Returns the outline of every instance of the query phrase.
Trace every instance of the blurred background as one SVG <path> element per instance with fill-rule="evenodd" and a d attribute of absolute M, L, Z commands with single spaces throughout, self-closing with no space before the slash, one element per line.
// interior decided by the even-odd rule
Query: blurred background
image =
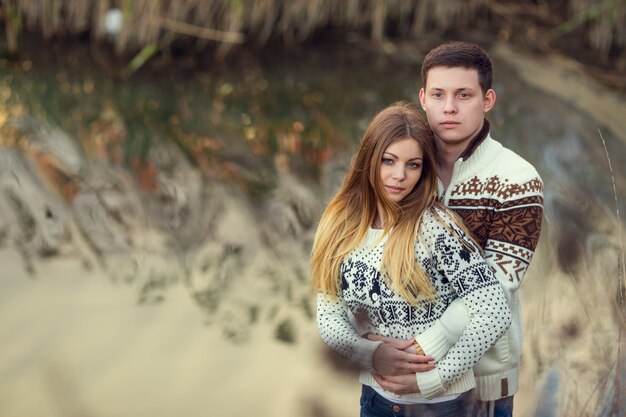
<path fill-rule="evenodd" d="M 525 334 L 520 393 L 516 394 L 515 416 L 626 416 L 624 330 L 624 199 L 626 195 L 626 2 L 622 0 L 501 1 L 480 0 L 0 0 L 0 417 L 235 416 L 358 416 L 359 387 L 356 370 L 330 353 L 319 338 L 314 322 L 315 306 L 309 283 L 308 258 L 318 218 L 342 180 L 352 152 L 373 114 L 396 100 L 418 101 L 421 61 L 429 49 L 449 39 L 478 42 L 494 59 L 497 104 L 488 116 L 494 137 L 534 164 L 545 181 L 545 215 L 540 243 L 522 289 Z"/>

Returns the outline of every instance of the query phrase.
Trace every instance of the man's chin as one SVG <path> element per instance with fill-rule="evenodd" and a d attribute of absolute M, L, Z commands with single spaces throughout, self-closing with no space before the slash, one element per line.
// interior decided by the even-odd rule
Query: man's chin
<path fill-rule="evenodd" d="M 444 134 L 442 135 L 436 134 L 437 141 L 442 143 L 445 144 L 452 145 L 462 143 L 465 139 L 459 135 L 452 135 L 447 132 L 449 134 Z"/>

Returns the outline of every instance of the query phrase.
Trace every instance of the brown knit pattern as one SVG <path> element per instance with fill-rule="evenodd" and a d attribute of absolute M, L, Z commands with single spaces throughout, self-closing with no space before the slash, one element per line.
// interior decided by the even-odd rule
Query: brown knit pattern
<path fill-rule="evenodd" d="M 531 250 L 535 248 L 540 235 L 542 212 L 542 208 L 538 206 L 526 206 L 514 208 L 504 211 L 495 212 L 490 206 L 472 209 L 464 208 L 458 208 L 459 205 L 466 207 L 470 206 L 467 202 L 472 200 L 464 200 L 463 204 L 458 204 L 458 200 L 450 200 L 449 207 L 459 214 L 481 247 L 485 248 L 488 240 L 510 243 Z M 543 200 L 540 196 L 524 199 L 532 201 L 538 204 L 542 204 Z M 527 203 L 511 202 L 513 206 Z M 475 200 L 473 203 L 477 205 L 482 201 Z"/>
<path fill-rule="evenodd" d="M 498 176 L 494 176 L 487 179 L 483 182 L 476 176 L 467 181 L 459 184 L 451 191 L 450 196 L 453 197 L 458 195 L 463 197 L 484 195 L 485 193 L 489 193 L 497 198 L 508 199 L 512 197 L 539 193 L 543 192 L 543 184 L 540 179 L 536 178 L 524 184 L 517 184 L 509 183 L 508 179 L 501 180 Z"/>
<path fill-rule="evenodd" d="M 448 206 L 460 215 L 478 243 L 486 252 L 486 258 L 490 260 L 498 272 L 507 277 L 511 283 L 519 283 L 527 268 L 540 235 L 543 207 L 543 183 L 537 178 L 522 184 L 513 184 L 506 180 L 500 180 L 496 175 L 483 181 L 475 177 L 456 186 L 451 192 L 451 197 L 458 196 L 448 201 Z M 485 194 L 492 198 L 484 198 Z"/>
<path fill-rule="evenodd" d="M 490 241 L 484 257 L 497 266 L 494 272 L 508 277 L 509 282 L 514 283 L 520 283 L 532 257 L 533 252 L 513 245 L 500 242 L 496 242 Z"/>

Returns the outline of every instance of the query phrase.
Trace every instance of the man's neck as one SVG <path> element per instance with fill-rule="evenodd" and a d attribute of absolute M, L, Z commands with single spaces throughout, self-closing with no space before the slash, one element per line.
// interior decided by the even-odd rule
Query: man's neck
<path fill-rule="evenodd" d="M 488 134 L 490 127 L 489 122 L 485 119 L 481 128 L 472 138 L 463 142 L 454 144 L 447 144 L 443 141 L 436 139 L 437 153 L 437 157 L 438 161 L 437 165 L 439 178 L 442 182 L 445 190 L 449 186 L 452 176 L 455 162 L 463 155 L 464 159 L 468 158 L 482 141 Z"/>
<path fill-rule="evenodd" d="M 447 188 L 451 180 L 455 162 L 465 150 L 469 142 L 462 144 L 462 146 L 455 146 L 451 147 L 447 146 L 441 142 L 437 140 L 437 152 L 438 162 L 437 166 L 439 179 L 442 181 L 444 188 Z"/>

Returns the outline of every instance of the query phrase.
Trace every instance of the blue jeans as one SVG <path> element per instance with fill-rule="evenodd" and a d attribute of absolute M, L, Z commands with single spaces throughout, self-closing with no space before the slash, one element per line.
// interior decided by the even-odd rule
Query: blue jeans
<path fill-rule="evenodd" d="M 498 400 L 492 401 L 476 401 L 475 405 L 475 409 L 473 417 L 512 417 L 513 413 L 513 396 L 509 396 Z"/>
<path fill-rule="evenodd" d="M 398 404 L 390 401 L 381 396 L 373 389 L 367 385 L 363 385 L 360 403 L 361 407 L 360 412 L 360 417 L 463 417 L 465 416 L 470 417 L 473 409 L 474 395 L 473 391 L 466 392 L 454 400 L 437 403 L 427 404 Z"/>

